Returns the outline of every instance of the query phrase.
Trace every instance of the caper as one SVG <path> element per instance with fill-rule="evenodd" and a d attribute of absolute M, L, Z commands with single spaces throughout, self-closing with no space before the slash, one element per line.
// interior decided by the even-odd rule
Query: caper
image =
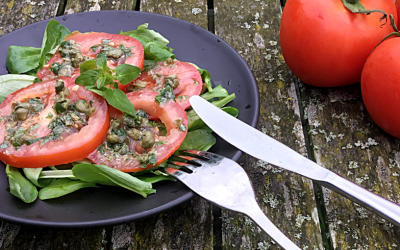
<path fill-rule="evenodd" d="M 19 108 L 24 108 L 30 110 L 32 108 L 32 104 L 28 103 L 18 103 L 15 108 L 15 110 Z"/>
<path fill-rule="evenodd" d="M 72 75 L 73 70 L 74 70 L 72 66 L 68 64 L 66 66 L 65 63 L 61 69 L 60 69 L 58 73 L 59 73 L 59 76 L 64 76 L 71 77 Z"/>
<path fill-rule="evenodd" d="M 116 59 L 122 56 L 123 53 L 122 50 L 118 49 L 113 49 L 115 50 L 106 51 L 106 56 L 109 57 L 116 58 Z"/>
<path fill-rule="evenodd" d="M 120 137 L 119 136 L 114 134 L 111 134 L 107 136 L 107 140 L 111 143 L 121 143 Z"/>
<path fill-rule="evenodd" d="M 127 137 L 125 137 L 124 141 L 126 145 L 128 145 L 129 147 L 130 143 L 131 143 L 129 138 Z"/>
<path fill-rule="evenodd" d="M 151 148 L 154 144 L 155 143 L 155 139 L 153 133 L 150 131 L 145 131 L 144 134 L 144 136 L 141 143 L 141 146 L 145 149 Z"/>
<path fill-rule="evenodd" d="M 56 82 L 55 88 L 56 94 L 57 94 L 64 90 L 64 81 L 60 79 L 57 79 Z"/>
<path fill-rule="evenodd" d="M 125 155 L 129 153 L 129 151 L 130 151 L 128 146 L 127 145 L 123 145 L 122 148 L 117 152 L 121 155 Z"/>
<path fill-rule="evenodd" d="M 86 114 L 86 118 L 89 118 L 95 111 L 96 110 L 95 107 L 90 107 L 92 108 L 88 108 L 85 113 Z"/>
<path fill-rule="evenodd" d="M 85 113 L 89 107 L 89 105 L 87 101 L 83 100 L 78 100 L 75 104 L 75 109 L 80 112 Z"/>
<path fill-rule="evenodd" d="M 64 96 L 68 96 L 69 94 L 69 89 L 68 88 L 64 88 L 64 91 L 63 89 Z"/>
<path fill-rule="evenodd" d="M 141 139 L 142 137 L 142 132 L 140 130 L 133 128 L 127 131 L 126 132 L 128 136 L 132 138 L 132 139 L 137 141 Z"/>
<path fill-rule="evenodd" d="M 13 128 L 18 125 L 18 122 L 16 121 L 12 121 L 10 122 L 5 124 L 5 129 L 7 130 Z"/>
<path fill-rule="evenodd" d="M 146 154 L 141 154 L 137 156 L 136 155 L 137 160 L 142 163 L 147 161 L 148 159 L 148 155 Z"/>
<path fill-rule="evenodd" d="M 62 67 L 60 63 L 55 62 L 55 63 L 52 64 L 50 68 L 50 69 L 54 74 L 58 75 L 58 72 Z"/>
<path fill-rule="evenodd" d="M 24 108 L 21 108 L 17 109 L 14 113 L 14 117 L 15 115 L 16 120 L 23 121 L 24 121 L 28 118 L 29 110 Z"/>
<path fill-rule="evenodd" d="M 119 125 L 120 127 L 121 121 L 117 119 L 114 120 L 112 120 L 110 125 L 112 129 L 113 128 L 117 128 Z"/>
<path fill-rule="evenodd" d="M 80 121 L 81 119 L 77 114 L 73 113 L 71 113 L 71 118 L 75 121 Z"/>
<path fill-rule="evenodd" d="M 24 145 L 27 140 L 37 139 L 36 138 L 36 137 L 26 134 L 22 135 L 18 140 L 18 142 L 22 145 L 23 143 Z"/>
<path fill-rule="evenodd" d="M 139 117 L 139 121 L 140 121 L 142 127 L 146 127 L 148 124 L 149 120 L 147 118 Z"/>
<path fill-rule="evenodd" d="M 69 109 L 72 104 L 71 105 L 71 100 L 67 99 L 65 99 L 65 101 L 61 103 L 61 105 L 65 110 Z"/>
<path fill-rule="evenodd" d="M 166 83 L 167 83 L 174 89 L 178 87 L 179 83 L 179 81 L 176 74 L 172 74 L 174 75 L 168 75 L 164 77 L 165 84 Z"/>
<path fill-rule="evenodd" d="M 173 59 L 169 57 L 170 58 L 167 58 L 165 62 L 167 65 L 172 64 L 174 60 Z"/>
<path fill-rule="evenodd" d="M 125 125 L 132 128 L 136 126 L 136 123 L 134 118 L 130 116 L 126 115 L 123 116 L 123 121 Z"/>

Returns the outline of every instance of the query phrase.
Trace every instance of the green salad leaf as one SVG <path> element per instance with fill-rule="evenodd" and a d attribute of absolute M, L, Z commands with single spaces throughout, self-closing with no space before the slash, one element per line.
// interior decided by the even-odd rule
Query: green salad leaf
<path fill-rule="evenodd" d="M 188 132 L 186 137 L 185 138 L 185 139 L 179 148 L 179 150 L 183 150 L 187 149 L 204 151 L 208 151 L 216 142 L 216 138 L 212 135 L 212 131 L 204 129 L 199 129 L 192 131 Z"/>
<path fill-rule="evenodd" d="M 7 165 L 6 168 L 6 173 L 9 181 L 10 189 L 10 193 L 23 201 L 27 203 L 31 203 L 37 199 L 38 193 L 37 188 L 21 174 L 17 168 Z"/>
<path fill-rule="evenodd" d="M 175 59 L 175 55 L 172 53 L 173 49 L 166 47 L 169 42 L 166 38 L 159 33 L 153 30 L 148 30 L 148 23 L 144 23 L 146 24 L 139 25 L 136 30 L 129 31 L 125 32 L 120 32 L 121 35 L 126 35 L 134 38 L 138 40 L 142 45 L 144 49 L 145 57 L 148 66 L 151 63 L 148 61 L 156 62 L 160 62 L 164 61 L 169 58 Z"/>
<path fill-rule="evenodd" d="M 41 49 L 39 48 L 28 47 L 18 46 L 10 46 L 8 51 L 7 60 L 6 58 L 7 67 L 8 71 L 12 74 L 18 74 L 25 73 L 38 68 L 41 55 Z"/>
<path fill-rule="evenodd" d="M 82 181 L 77 180 L 65 179 L 58 179 L 49 185 L 43 188 L 39 191 L 39 197 L 41 200 L 45 200 L 50 199 L 61 197 L 81 189 L 83 188 L 92 187 L 98 188 L 98 186 L 94 183 L 90 183 Z"/>
<path fill-rule="evenodd" d="M 41 173 L 43 169 L 44 168 L 22 168 L 23 171 L 28 180 L 29 180 L 35 185 L 38 187 L 43 187 L 47 186 L 52 183 L 55 179 L 39 179 Z"/>
<path fill-rule="evenodd" d="M 107 166 L 103 165 L 84 163 L 78 164 L 73 167 L 72 171 L 75 177 L 83 181 L 100 184 L 114 186 L 120 186 L 137 193 L 145 197 L 149 194 L 155 193 L 155 191 L 152 187 L 151 183 L 145 182 L 135 177 L 116 169 L 111 168 Z"/>
<path fill-rule="evenodd" d="M 8 74 L 9 75 L 4 75 L 0 76 L 0 103 L 4 101 L 7 96 L 13 93 L 19 89 L 27 86 L 33 83 L 35 79 L 35 77 L 26 75 L 22 75 Z"/>
<path fill-rule="evenodd" d="M 211 76 L 208 70 L 202 69 L 200 68 L 196 65 L 192 63 L 189 63 L 196 67 L 200 74 L 202 78 L 203 82 L 203 87 L 202 92 L 205 92 L 203 91 L 208 90 L 209 92 L 213 92 L 212 84 L 211 80 Z"/>

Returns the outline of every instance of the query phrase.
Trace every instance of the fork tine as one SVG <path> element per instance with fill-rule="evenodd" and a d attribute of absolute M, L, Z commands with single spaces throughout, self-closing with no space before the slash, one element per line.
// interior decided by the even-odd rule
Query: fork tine
<path fill-rule="evenodd" d="M 193 171 L 196 167 L 199 167 L 186 162 L 170 161 L 167 162 L 173 164 L 182 168 L 182 167 L 185 168 L 189 169 Z"/>

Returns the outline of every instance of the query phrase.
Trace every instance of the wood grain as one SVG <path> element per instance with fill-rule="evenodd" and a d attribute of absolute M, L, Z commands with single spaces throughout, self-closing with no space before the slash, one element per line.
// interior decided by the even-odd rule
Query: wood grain
<path fill-rule="evenodd" d="M 44 1 L 38 0 L 23 1 L 13 0 L 2 0 L 0 3 L 0 36 L 27 25 L 36 22 L 53 17 L 56 15 L 59 6 L 60 0 L 48 0 Z"/>
<path fill-rule="evenodd" d="M 378 128 L 368 114 L 363 104 L 359 84 L 340 88 L 329 88 L 323 89 L 301 84 L 301 91 L 305 109 L 305 116 L 309 125 L 309 133 L 314 156 L 318 163 L 348 179 L 396 203 L 400 203 L 400 141 L 387 134 Z M 324 189 L 324 197 L 330 233 L 330 238 L 334 249 L 400 249 L 399 228 L 371 213 L 360 206 L 327 189 Z"/>
<path fill-rule="evenodd" d="M 305 141 L 301 120 L 295 80 L 284 63 L 279 44 L 279 33 L 281 9 L 279 1 L 269 0 L 260 1 L 224 0 L 214 0 L 215 20 L 215 30 L 216 34 L 233 46 L 249 65 L 258 83 L 261 102 L 260 117 L 258 127 L 261 131 L 271 136 L 292 148 L 307 157 Z M 323 245 L 313 187 L 313 183 L 309 180 L 270 165 L 262 161 L 247 156 L 242 159 L 242 164 L 252 179 L 259 203 L 266 215 L 293 241 L 303 249 L 323 249 Z M 248 218 L 228 211 L 223 211 L 222 215 L 223 225 L 223 249 L 278 249 L 277 245 Z"/>
<path fill-rule="evenodd" d="M 136 4 L 136 0 L 68 0 L 65 7 L 65 14 L 71 14 L 81 12 L 89 11 L 112 10 L 134 10 Z"/>
<path fill-rule="evenodd" d="M 141 0 L 140 5 L 141 11 L 156 13 L 164 15 L 170 16 L 190 22 L 206 29 L 207 29 L 208 25 L 207 20 L 207 0 L 171 0 L 167 1 L 163 0 Z"/>

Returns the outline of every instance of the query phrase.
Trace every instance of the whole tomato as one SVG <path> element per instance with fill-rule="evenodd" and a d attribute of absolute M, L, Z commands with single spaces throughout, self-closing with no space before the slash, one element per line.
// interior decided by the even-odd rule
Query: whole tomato
<path fill-rule="evenodd" d="M 376 124 L 388 133 L 400 139 L 400 64 L 400 37 L 395 37 L 384 41 L 375 49 L 368 58 L 363 68 L 361 80 L 361 87 L 363 100 L 367 110 Z"/>
<path fill-rule="evenodd" d="M 362 14 L 354 14 L 346 8 L 341 0 L 288 0 L 283 10 L 281 22 L 280 39 L 283 55 L 287 64 L 296 76 L 306 83 L 316 86 L 327 87 L 342 86 L 360 82 L 361 72 L 366 59 L 374 47 L 388 34 L 393 31 L 389 21 L 381 27 L 385 20 L 379 21 L 383 14 L 375 12 L 368 15 Z M 361 0 L 361 4 L 368 10 L 377 9 L 384 11 L 387 15 L 392 14 L 397 23 L 397 12 L 394 0 Z"/>

